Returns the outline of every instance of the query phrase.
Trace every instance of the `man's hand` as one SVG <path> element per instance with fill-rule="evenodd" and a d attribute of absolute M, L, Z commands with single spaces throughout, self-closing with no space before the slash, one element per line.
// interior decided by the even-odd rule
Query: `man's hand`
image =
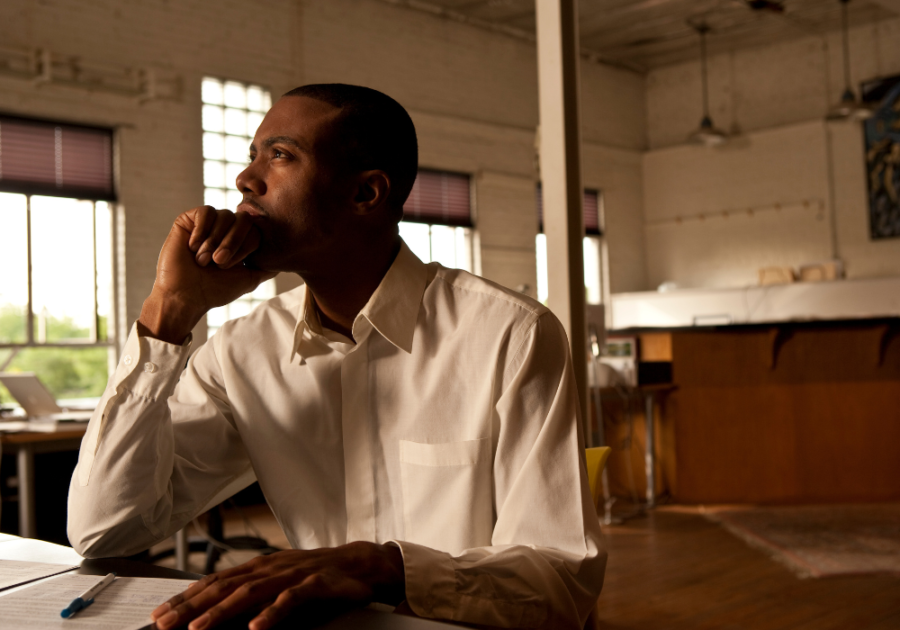
<path fill-rule="evenodd" d="M 245 611 L 263 609 L 249 624 L 250 630 L 266 630 L 293 612 L 300 612 L 308 619 L 324 620 L 350 609 L 366 605 L 374 601 L 394 605 L 405 599 L 405 578 L 401 553 L 398 547 L 365 542 L 357 542 L 339 547 L 307 551 L 293 550 L 258 557 L 238 567 L 206 576 L 185 591 L 154 610 L 151 616 L 159 630 L 168 630 L 190 622 L 189 630 L 204 630 Z"/>
<path fill-rule="evenodd" d="M 181 214 L 175 221 L 160 253 L 153 290 L 143 306 L 139 321 L 142 333 L 173 343 L 181 343 L 197 323 L 209 309 L 226 304 L 255 288 L 262 282 L 276 274 L 245 267 L 241 262 L 260 245 L 260 233 L 253 225 L 251 216 L 242 212 L 236 214 L 226 210 L 217 210 L 209 206 L 201 206 Z"/>

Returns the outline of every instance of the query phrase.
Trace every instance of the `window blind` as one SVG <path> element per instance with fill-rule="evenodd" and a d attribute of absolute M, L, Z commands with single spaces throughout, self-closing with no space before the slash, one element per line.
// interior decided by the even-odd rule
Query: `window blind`
<path fill-rule="evenodd" d="M 0 116 L 0 191 L 109 200 L 115 200 L 112 161 L 112 130 L 5 116 Z"/>
<path fill-rule="evenodd" d="M 585 189 L 583 196 L 583 219 L 586 235 L 601 235 L 599 209 L 599 192 L 594 190 L 589 190 Z M 540 182 L 537 186 L 536 200 L 539 223 L 539 232 L 543 232 L 543 211 L 542 188 Z"/>
<path fill-rule="evenodd" d="M 427 170 L 423 169 L 419 171 L 411 192 L 404 206 L 404 221 L 447 225 L 461 227 L 472 227 L 470 188 L 470 180 L 468 175 Z"/>

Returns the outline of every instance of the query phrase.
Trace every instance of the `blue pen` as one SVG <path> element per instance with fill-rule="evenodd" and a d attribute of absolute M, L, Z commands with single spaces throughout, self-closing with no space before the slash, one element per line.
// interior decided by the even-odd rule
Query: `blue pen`
<path fill-rule="evenodd" d="M 104 589 L 116 579 L 116 573 L 109 573 L 100 581 L 71 602 L 68 607 L 61 611 L 61 617 L 66 618 L 70 617 L 80 610 L 84 609 L 93 603 L 96 596 Z"/>

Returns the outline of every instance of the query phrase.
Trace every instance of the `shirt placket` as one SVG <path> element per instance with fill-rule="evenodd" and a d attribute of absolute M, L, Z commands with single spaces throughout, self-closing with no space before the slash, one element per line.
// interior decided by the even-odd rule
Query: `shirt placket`
<path fill-rule="evenodd" d="M 365 318 L 359 317 L 354 325 L 353 334 L 358 344 L 344 358 L 341 368 L 342 416 L 347 524 L 347 541 L 365 540 L 374 542 L 376 533 L 375 520 L 375 485 L 370 435 L 368 400 L 368 337 L 372 327 Z"/>

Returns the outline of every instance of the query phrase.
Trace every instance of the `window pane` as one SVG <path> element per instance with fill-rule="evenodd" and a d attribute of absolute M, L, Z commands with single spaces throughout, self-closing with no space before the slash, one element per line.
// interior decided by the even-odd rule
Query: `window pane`
<path fill-rule="evenodd" d="M 413 253 L 424 262 L 430 262 L 431 258 L 429 228 L 427 224 L 399 222 L 399 232 L 401 237 Z"/>
<path fill-rule="evenodd" d="M 33 196 L 31 201 L 32 263 L 32 284 L 35 340 L 52 342 L 73 339 L 89 339 L 94 315 L 94 259 L 93 242 L 94 234 L 92 202 L 65 198 Z M 65 264 L 60 264 L 60 252 L 65 252 Z"/>
<path fill-rule="evenodd" d="M 249 314 L 252 309 L 250 304 L 245 300 L 240 299 L 230 303 L 230 318 L 233 319 Z"/>
<path fill-rule="evenodd" d="M 236 164 L 234 163 L 227 163 L 225 166 L 225 183 L 227 188 L 237 190 L 236 178 L 246 167 L 245 163 Z"/>
<path fill-rule="evenodd" d="M 100 347 L 92 348 L 28 348 L 21 351 L 6 369 L 16 372 L 34 372 L 61 403 L 65 405 L 67 399 L 98 398 L 103 394 L 108 378 L 108 349 Z M 13 402 L 4 388 L 0 393 L 0 402 L 8 403 Z"/>
<path fill-rule="evenodd" d="M 593 236 L 586 236 L 583 241 L 584 279 L 586 291 L 586 301 L 590 304 L 600 304 L 602 301 L 600 273 L 600 238 Z"/>
<path fill-rule="evenodd" d="M 432 261 L 438 262 L 442 265 L 449 268 L 453 268 L 457 267 L 455 229 L 451 227 L 439 225 L 431 225 L 431 249 Z"/>
<path fill-rule="evenodd" d="M 257 86 L 250 86 L 247 90 L 247 108 L 250 110 L 260 112 L 265 111 L 263 100 L 263 90 Z"/>
<path fill-rule="evenodd" d="M 472 241 L 470 228 L 455 228 L 456 254 L 457 267 L 473 273 Z"/>
<path fill-rule="evenodd" d="M 100 201 L 95 203 L 97 256 L 97 268 L 96 272 L 97 284 L 98 330 L 98 341 L 104 341 L 110 337 L 110 320 L 112 312 L 112 293 L 113 289 L 112 266 L 112 220 L 111 209 L 108 203 Z"/>
<path fill-rule="evenodd" d="M 27 233 L 26 196 L 17 194 L 0 193 L 0 223 L 3 227 L 3 242 L 0 248 L 0 312 L 0 343 L 22 343 L 27 340 L 26 323 L 26 313 L 28 297 L 27 278 Z"/>
<path fill-rule="evenodd" d="M 264 301 L 275 297 L 275 282 L 263 282 L 248 296 L 257 301 Z"/>
<path fill-rule="evenodd" d="M 247 114 L 247 134 L 252 138 L 255 134 L 259 126 L 263 119 L 264 115 L 261 113 L 254 113 L 252 112 Z"/>
<path fill-rule="evenodd" d="M 247 104 L 246 90 L 242 84 L 230 81 L 225 83 L 224 90 L 224 102 L 227 107 L 244 108 L 248 105 Z"/>
<path fill-rule="evenodd" d="M 243 196 L 241 192 L 236 190 L 227 190 L 226 201 L 223 207 L 230 209 L 233 211 L 236 210 L 237 206 L 242 202 Z"/>
<path fill-rule="evenodd" d="M 224 164 L 216 161 L 204 161 L 204 185 L 208 187 L 213 187 L 224 188 L 226 180 Z"/>
<path fill-rule="evenodd" d="M 227 305 L 209 310 L 207 314 L 208 335 L 212 336 L 226 321 L 249 314 L 257 306 L 264 301 L 275 296 L 275 279 L 270 279 L 263 283 L 251 293 L 241 297 Z"/>
<path fill-rule="evenodd" d="M 206 78 L 202 80 L 201 98 L 204 103 L 219 105 L 223 104 L 223 88 L 220 81 L 210 78 Z"/>
<path fill-rule="evenodd" d="M 220 132 L 224 131 L 224 115 L 223 110 L 221 107 L 210 105 L 204 105 L 202 109 L 202 128 L 207 131 Z"/>
<path fill-rule="evenodd" d="M 246 138 L 237 136 L 227 136 L 225 140 L 225 147 L 224 158 L 231 162 L 235 162 L 244 164 L 248 161 L 249 151 L 249 143 Z"/>
<path fill-rule="evenodd" d="M 224 137 L 218 133 L 210 133 L 208 132 L 203 134 L 203 158 L 210 159 L 220 160 L 225 158 L 225 144 Z"/>
<path fill-rule="evenodd" d="M 243 136 L 247 135 L 247 117 L 244 111 L 237 109 L 227 108 L 224 112 L 224 129 L 226 133 Z"/>
<path fill-rule="evenodd" d="M 222 209 L 226 207 L 225 192 L 219 189 L 207 188 L 204 192 L 204 204 L 218 209 Z"/>

